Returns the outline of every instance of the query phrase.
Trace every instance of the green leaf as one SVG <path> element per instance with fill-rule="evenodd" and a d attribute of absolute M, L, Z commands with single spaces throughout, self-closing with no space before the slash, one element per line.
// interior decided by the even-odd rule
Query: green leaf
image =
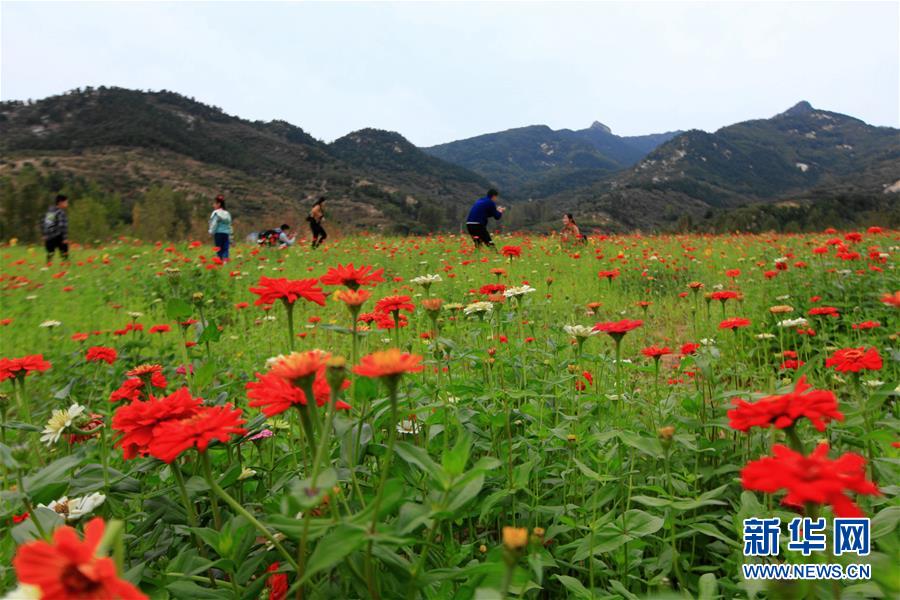
<path fill-rule="evenodd" d="M 636 449 L 646 455 L 656 458 L 663 458 L 665 455 L 660 441 L 656 438 L 644 437 L 632 432 L 619 432 L 618 436 L 621 441 L 627 445 Z"/>
<path fill-rule="evenodd" d="M 900 521 L 900 506 L 891 506 L 881 510 L 871 521 L 871 535 L 872 539 L 876 539 L 892 533 L 897 530 L 898 521 Z"/>
<path fill-rule="evenodd" d="M 691 523 L 690 529 L 720 540 L 731 546 L 737 546 L 739 545 L 737 541 L 723 534 L 711 523 Z"/>
<path fill-rule="evenodd" d="M 36 507 L 32 512 L 29 518 L 21 523 L 13 527 L 11 531 L 12 539 L 19 545 L 36 539 L 40 539 L 41 537 L 33 520 L 38 519 L 43 529 L 48 535 L 56 529 L 64 524 L 65 520 L 63 516 L 48 508 L 44 507 Z"/>
<path fill-rule="evenodd" d="M 561 582 L 566 589 L 574 595 L 574 597 L 587 600 L 592 600 L 593 594 L 578 580 L 572 577 L 563 575 L 554 575 L 554 578 Z"/>
<path fill-rule="evenodd" d="M 216 373 L 216 365 L 209 360 L 197 369 L 194 375 L 194 384 L 198 390 L 202 390 L 212 382 Z"/>
<path fill-rule="evenodd" d="M 198 343 L 215 342 L 220 341 L 221 333 L 214 321 L 208 321 L 197 341 Z"/>
<path fill-rule="evenodd" d="M 0 463 L 8 469 L 13 470 L 17 470 L 20 466 L 13 456 L 11 450 L 8 446 L 4 444 L 0 444 Z"/>
<path fill-rule="evenodd" d="M 624 535 L 629 535 L 634 538 L 640 537 L 654 533 L 660 529 L 664 523 L 662 518 L 651 515 L 643 511 L 637 509 L 633 509 L 626 512 L 624 516 L 622 530 Z M 618 523 L 619 519 L 614 522 Z"/>
<path fill-rule="evenodd" d="M 447 507 L 447 510 L 454 513 L 478 495 L 483 487 L 485 478 L 484 474 L 480 474 L 466 483 L 465 485 L 459 488 L 451 498 Z"/>
<path fill-rule="evenodd" d="M 37 472 L 24 478 L 24 490 L 32 500 L 33 504 L 48 503 L 62 495 L 68 484 L 68 472 L 80 463 L 80 457 L 73 455 L 57 459 Z"/>
<path fill-rule="evenodd" d="M 336 528 L 318 542 L 306 566 L 306 570 L 300 582 L 302 584 L 309 580 L 312 576 L 321 571 L 335 567 L 349 555 L 364 545 L 366 537 L 365 530 L 344 525 Z"/>
<path fill-rule="evenodd" d="M 468 461 L 470 452 L 472 445 L 471 435 L 467 430 L 463 430 L 458 436 L 455 444 L 452 450 L 445 451 L 442 458 L 442 464 L 445 471 L 452 476 L 457 476 L 462 474 Z"/>
<path fill-rule="evenodd" d="M 450 476 L 433 460 L 430 457 L 425 449 L 405 442 L 396 442 L 395 447 L 395 453 L 407 463 L 418 467 L 429 474 L 435 482 L 439 484 L 443 490 L 449 489 L 451 481 Z"/>
<path fill-rule="evenodd" d="M 706 573 L 699 578 L 698 585 L 698 600 L 714 600 L 719 597 L 717 580 L 713 573 Z"/>
<path fill-rule="evenodd" d="M 166 306 L 166 313 L 169 318 L 178 321 L 185 321 L 191 317 L 193 310 L 191 305 L 187 302 L 178 298 L 172 298 L 167 301 Z"/>

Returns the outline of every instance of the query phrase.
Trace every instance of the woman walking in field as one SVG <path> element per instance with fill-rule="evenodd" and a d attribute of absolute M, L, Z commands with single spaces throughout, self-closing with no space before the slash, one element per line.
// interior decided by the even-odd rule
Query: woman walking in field
<path fill-rule="evenodd" d="M 225 201 L 223 195 L 219 195 L 214 199 L 213 211 L 210 216 L 209 221 L 209 232 L 213 237 L 214 241 L 214 245 L 218 248 L 217 255 L 222 261 L 227 262 L 229 258 L 230 237 L 233 232 L 231 215 L 225 208 Z"/>
<path fill-rule="evenodd" d="M 585 242 L 586 238 L 581 234 L 572 214 L 570 213 L 564 213 L 562 220 L 563 226 L 561 232 L 561 239 L 563 243 L 572 242 Z"/>
<path fill-rule="evenodd" d="M 325 219 L 324 205 L 326 198 L 322 197 L 316 201 L 307 217 L 307 221 L 309 222 L 312 234 L 312 248 L 316 248 L 322 244 L 327 237 L 327 233 L 323 227 L 321 222 Z"/>

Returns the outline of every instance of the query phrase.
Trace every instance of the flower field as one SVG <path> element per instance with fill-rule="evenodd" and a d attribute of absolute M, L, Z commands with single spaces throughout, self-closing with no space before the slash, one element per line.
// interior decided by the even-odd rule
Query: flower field
<path fill-rule="evenodd" d="M 318 248 L 263 249 L 238 245 L 224 264 L 202 243 L 152 244 L 123 239 L 98 248 L 74 248 L 72 264 L 44 266 L 43 252 L 33 247 L 3 246 L 0 282 L 0 478 L 0 593 L 12 598 L 434 598 L 887 598 L 900 596 L 900 343 L 900 277 L 896 268 L 900 234 L 874 227 L 865 232 L 782 235 L 592 237 L 586 244 L 565 245 L 556 237 L 499 235 L 497 251 L 476 251 L 467 237 L 437 235 L 419 238 L 347 237 Z M 871 553 L 859 556 L 813 553 L 781 547 L 776 556 L 745 556 L 743 519 L 779 517 L 785 525 L 797 516 L 828 519 L 851 516 L 871 518 Z M 848 581 L 761 581 L 742 578 L 742 563 L 870 563 L 871 579 Z"/>

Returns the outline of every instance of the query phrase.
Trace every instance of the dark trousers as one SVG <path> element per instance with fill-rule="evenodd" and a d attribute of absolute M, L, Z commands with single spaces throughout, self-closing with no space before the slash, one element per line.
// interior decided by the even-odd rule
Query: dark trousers
<path fill-rule="evenodd" d="M 327 233 L 319 221 L 310 218 L 309 222 L 312 235 L 312 247 L 315 248 L 323 243 L 327 237 Z"/>
<path fill-rule="evenodd" d="M 64 238 L 62 235 L 46 239 L 45 244 L 47 255 L 47 262 L 49 263 L 53 259 L 56 249 L 59 249 L 62 260 L 68 260 L 68 244 L 64 242 Z"/>
<path fill-rule="evenodd" d="M 489 246 L 493 246 L 493 242 L 486 225 L 467 223 L 467 229 L 474 242 L 476 247 L 480 246 L 482 244 Z"/>
<path fill-rule="evenodd" d="M 214 233 L 214 243 L 219 249 L 217 252 L 217 256 L 224 261 L 229 258 L 230 236 L 226 233 Z"/>

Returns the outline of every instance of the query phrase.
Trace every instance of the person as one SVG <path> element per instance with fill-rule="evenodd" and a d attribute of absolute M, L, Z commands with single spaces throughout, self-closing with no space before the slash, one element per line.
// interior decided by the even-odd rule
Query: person
<path fill-rule="evenodd" d="M 277 240 L 280 248 L 291 246 L 295 243 L 296 234 L 293 236 L 289 236 L 288 234 L 290 230 L 290 225 L 285 223 L 275 230 L 277 236 Z"/>
<path fill-rule="evenodd" d="M 322 197 L 316 201 L 307 217 L 307 221 L 309 222 L 313 238 L 312 241 L 312 248 L 316 248 L 322 244 L 327 237 L 327 233 L 322 226 L 322 222 L 325 218 L 324 205 L 326 198 Z"/>
<path fill-rule="evenodd" d="M 68 219 L 67 215 L 68 197 L 62 194 L 57 194 L 54 205 L 50 207 L 46 213 L 42 222 L 42 234 L 47 254 L 47 264 L 50 264 L 54 256 L 56 249 L 59 249 L 62 260 L 68 261 Z"/>
<path fill-rule="evenodd" d="M 488 220 L 492 217 L 499 220 L 505 211 L 505 207 L 498 207 L 495 200 L 499 195 L 496 189 L 488 189 L 487 195 L 477 200 L 471 208 L 468 214 L 466 222 L 467 229 L 477 248 L 482 244 L 493 247 L 493 242 L 487 227 Z"/>
<path fill-rule="evenodd" d="M 47 263 L 49 266 L 57 249 L 64 262 L 69 260 L 69 217 L 66 211 L 69 207 L 69 198 L 62 194 L 57 194 L 55 202 L 47 211 L 41 224 L 41 234 L 44 239 L 44 246 L 47 250 Z"/>
<path fill-rule="evenodd" d="M 214 245 L 218 248 L 217 255 L 222 261 L 227 262 L 229 258 L 230 235 L 233 233 L 232 222 L 232 216 L 225 208 L 225 200 L 222 195 L 218 195 L 214 200 L 213 209 L 209 219 L 209 233 L 214 237 Z"/>
<path fill-rule="evenodd" d="M 580 230 L 576 223 L 572 214 L 570 213 L 565 213 L 562 218 L 563 227 L 561 231 L 561 238 L 563 242 L 576 241 L 585 242 L 586 238 L 581 235 Z"/>

